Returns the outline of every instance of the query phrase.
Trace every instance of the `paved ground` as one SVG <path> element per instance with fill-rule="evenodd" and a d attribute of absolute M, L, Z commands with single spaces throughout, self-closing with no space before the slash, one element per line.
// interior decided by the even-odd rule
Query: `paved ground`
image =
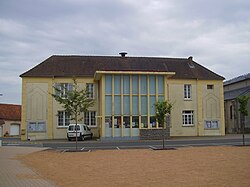
<path fill-rule="evenodd" d="M 162 147 L 162 140 L 112 140 L 114 141 L 108 140 L 103 141 L 95 140 L 86 140 L 84 141 L 78 141 L 78 149 L 87 150 L 122 149 L 145 149 L 154 148 L 154 149 Z M 206 146 L 210 146 L 233 145 L 242 145 L 242 135 L 238 134 L 233 135 L 220 136 L 198 137 L 172 137 L 165 141 L 165 147 L 169 147 Z M 3 138 L 3 146 L 19 146 L 42 147 L 49 147 L 55 149 L 64 150 L 68 150 L 75 149 L 75 141 L 67 141 L 67 139 L 57 140 L 46 140 L 24 141 L 20 141 L 20 139 L 14 138 Z M 246 145 L 250 145 L 250 134 L 246 134 L 245 139 Z"/>
<path fill-rule="evenodd" d="M 28 168 L 19 161 L 14 158 L 18 156 L 19 155 L 25 155 L 36 151 L 40 151 L 46 149 L 44 148 L 25 147 L 7 146 L 3 146 L 5 147 L 0 147 L 0 187 L 26 187 L 30 186 L 35 187 L 42 187 L 40 186 L 52 187 L 57 186 L 51 182 L 45 180 L 38 174 L 29 168 Z"/>
<path fill-rule="evenodd" d="M 20 155 L 25 155 L 36 151 L 40 151 L 46 149 L 45 147 L 53 147 L 58 149 L 64 149 L 73 148 L 76 144 L 73 142 L 69 142 L 66 140 L 53 140 L 31 141 L 20 141 L 20 139 L 10 138 L 1 138 L 3 146 L 0 146 L 0 187 L 13 187 L 36 186 L 57 186 L 51 182 L 45 180 L 38 174 L 32 170 L 28 168 L 19 161 L 14 158 Z M 166 142 L 167 146 L 172 146 L 176 147 L 189 146 L 219 145 L 242 145 L 242 135 L 228 135 L 221 137 L 178 137 L 172 138 Z M 161 141 L 110 141 L 102 142 L 94 140 L 90 140 L 79 143 L 79 149 L 87 149 L 91 150 L 96 149 L 117 149 L 140 148 L 153 148 L 161 146 Z M 246 137 L 246 144 L 249 145 L 250 143 L 250 137 L 249 133 Z M 69 147 L 62 147 L 64 146 L 71 146 Z"/>

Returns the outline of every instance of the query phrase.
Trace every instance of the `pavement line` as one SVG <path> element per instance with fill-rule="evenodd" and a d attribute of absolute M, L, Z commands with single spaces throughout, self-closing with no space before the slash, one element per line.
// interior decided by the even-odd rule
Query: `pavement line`
<path fill-rule="evenodd" d="M 73 147 L 56 147 L 56 149 L 71 149 Z"/>
<path fill-rule="evenodd" d="M 157 149 L 157 148 L 153 146 L 148 146 L 152 149 Z"/>
<path fill-rule="evenodd" d="M 119 150 L 121 149 L 119 147 L 115 147 Z"/>

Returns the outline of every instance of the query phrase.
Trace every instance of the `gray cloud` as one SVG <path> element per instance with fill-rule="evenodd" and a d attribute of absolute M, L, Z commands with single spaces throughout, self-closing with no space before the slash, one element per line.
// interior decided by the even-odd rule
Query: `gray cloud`
<path fill-rule="evenodd" d="M 21 80 L 18 76 L 53 54 L 117 55 L 120 51 L 125 50 L 132 56 L 153 56 L 186 57 L 192 55 L 196 61 L 228 79 L 245 73 L 249 72 L 248 62 L 250 55 L 250 2 L 246 0 L 223 0 L 219 1 L 191 0 L 168 1 L 154 0 L 63 0 L 59 2 L 54 0 L 10 0 L 0 1 L 0 66 L 1 74 L 0 81 L 1 87 L 0 92 L 5 95 L 0 98 L 0 102 L 21 103 Z"/>

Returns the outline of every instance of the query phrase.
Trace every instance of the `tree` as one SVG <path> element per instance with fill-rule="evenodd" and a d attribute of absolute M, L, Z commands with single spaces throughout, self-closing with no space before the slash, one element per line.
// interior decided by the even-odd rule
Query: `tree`
<path fill-rule="evenodd" d="M 63 105 L 64 108 L 66 113 L 67 111 L 70 116 L 70 119 L 75 121 L 76 137 L 76 151 L 77 149 L 77 127 L 78 121 L 79 121 L 83 118 L 79 118 L 80 114 L 88 111 L 88 108 L 94 105 L 94 101 L 93 99 L 89 97 L 89 92 L 87 86 L 85 88 L 81 89 L 79 87 L 75 78 L 73 78 L 73 82 L 72 89 L 68 90 L 66 87 L 62 86 L 60 87 L 54 86 L 55 90 L 55 94 L 52 94 L 56 101 Z"/>
<path fill-rule="evenodd" d="M 166 129 L 167 116 L 169 118 L 170 116 L 173 105 L 173 104 L 166 100 L 167 101 L 159 101 L 155 104 L 156 110 L 156 119 L 158 123 L 159 124 L 163 127 L 162 129 L 163 145 L 163 149 L 165 149 L 164 138 L 164 129 Z"/>
<path fill-rule="evenodd" d="M 241 116 L 241 125 L 242 131 L 243 141 L 243 145 L 245 145 L 245 134 L 244 136 L 245 132 L 244 133 L 245 129 L 245 116 L 248 116 L 247 103 L 248 105 L 249 96 L 245 95 L 237 97 L 237 101 L 238 101 L 240 105 L 239 109 Z"/>

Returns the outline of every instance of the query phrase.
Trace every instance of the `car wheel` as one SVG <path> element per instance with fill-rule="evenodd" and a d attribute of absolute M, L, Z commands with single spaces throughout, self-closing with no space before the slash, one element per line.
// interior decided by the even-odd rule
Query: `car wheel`
<path fill-rule="evenodd" d="M 68 141 L 71 141 L 71 138 L 68 137 Z"/>
<path fill-rule="evenodd" d="M 93 134 L 92 132 L 90 138 L 92 139 L 93 138 Z"/>

